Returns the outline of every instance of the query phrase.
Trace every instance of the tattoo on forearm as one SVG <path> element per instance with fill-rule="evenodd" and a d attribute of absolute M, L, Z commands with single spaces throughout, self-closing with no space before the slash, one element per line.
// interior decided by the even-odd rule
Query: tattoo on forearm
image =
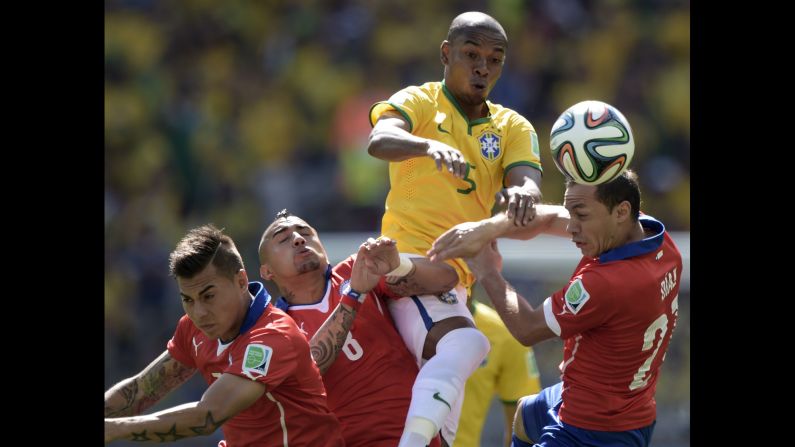
<path fill-rule="evenodd" d="M 211 412 L 208 411 L 205 419 L 205 423 L 201 426 L 188 427 L 197 435 L 208 435 L 212 433 L 229 419 L 229 417 L 222 419 L 219 421 L 215 421 L 213 417 Z"/>
<path fill-rule="evenodd" d="M 152 439 L 147 436 L 147 430 L 144 430 L 140 433 L 138 433 L 132 432 L 132 441 L 141 441 L 139 442 L 147 441 L 151 441 Z"/>
<path fill-rule="evenodd" d="M 136 380 L 131 380 L 128 384 L 121 387 L 117 392 L 123 399 L 123 405 L 119 408 L 115 408 L 106 402 L 104 413 L 104 417 L 113 417 L 130 416 L 134 412 L 132 411 L 138 391 L 138 384 Z"/>
<path fill-rule="evenodd" d="M 137 376 L 117 390 L 110 399 L 106 400 L 105 411 L 105 417 L 117 417 L 138 415 L 156 403 L 169 392 L 189 379 L 194 373 L 196 369 L 186 367 L 168 355 L 162 355 L 158 359 L 147 367 Z M 109 401 L 118 400 L 117 394 L 123 398 L 123 405 L 116 409 Z"/>
<path fill-rule="evenodd" d="M 311 354 L 321 373 L 322 374 L 326 372 L 336 359 L 346 340 L 351 326 L 357 312 L 341 305 L 338 305 L 336 310 L 332 314 L 324 323 L 310 341 L 311 350 Z"/>
<path fill-rule="evenodd" d="M 158 442 L 166 442 L 175 441 L 179 439 L 188 437 L 184 435 L 180 435 L 176 433 L 176 423 L 174 423 L 171 428 L 168 432 L 161 433 L 157 432 L 153 433 L 160 438 Z"/>
<path fill-rule="evenodd" d="M 449 291 L 449 288 L 441 289 L 442 288 L 433 289 L 424 286 L 417 281 L 416 274 L 416 268 L 414 271 L 407 275 L 399 278 L 393 282 L 386 281 L 387 288 L 395 295 L 404 297 L 414 295 L 438 294 Z"/>
<path fill-rule="evenodd" d="M 213 417 L 212 412 L 208 411 L 205 416 L 205 420 L 203 425 L 185 427 L 183 424 L 178 428 L 175 422 L 168 431 L 164 432 L 152 431 L 157 438 L 151 436 L 147 434 L 148 430 L 144 430 L 140 432 L 131 432 L 124 437 L 132 441 L 143 442 L 172 442 L 184 438 L 202 435 L 210 435 L 226 422 L 230 417 L 224 418 L 218 421 Z"/>

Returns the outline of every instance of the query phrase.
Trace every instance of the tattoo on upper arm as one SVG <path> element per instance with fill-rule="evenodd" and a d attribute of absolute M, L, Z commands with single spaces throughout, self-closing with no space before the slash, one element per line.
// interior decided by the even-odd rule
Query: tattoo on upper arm
<path fill-rule="evenodd" d="M 321 373 L 324 374 L 336 359 L 346 340 L 351 326 L 356 314 L 356 310 L 351 310 L 339 304 L 337 308 L 333 313 L 312 338 L 310 342 L 311 354 Z"/>

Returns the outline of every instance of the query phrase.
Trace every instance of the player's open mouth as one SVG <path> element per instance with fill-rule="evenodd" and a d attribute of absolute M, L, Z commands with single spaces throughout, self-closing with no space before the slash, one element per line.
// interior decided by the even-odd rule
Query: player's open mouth
<path fill-rule="evenodd" d="M 473 89 L 480 92 L 481 91 L 485 90 L 486 86 L 486 84 L 482 83 L 473 83 L 472 85 Z"/>

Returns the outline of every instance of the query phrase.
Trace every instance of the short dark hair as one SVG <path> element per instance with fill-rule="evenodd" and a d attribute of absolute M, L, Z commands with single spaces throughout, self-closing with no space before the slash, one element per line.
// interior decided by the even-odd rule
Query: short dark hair
<path fill-rule="evenodd" d="M 453 19 L 449 28 L 446 40 L 452 44 L 458 37 L 469 33 L 473 31 L 489 32 L 493 32 L 498 34 L 507 41 L 507 36 L 501 24 L 494 18 L 484 13 L 475 11 L 463 13 Z"/>
<path fill-rule="evenodd" d="M 174 251 L 170 254 L 169 261 L 170 275 L 176 278 L 192 278 L 212 263 L 220 274 L 232 279 L 244 266 L 242 259 L 232 239 L 223 233 L 223 229 L 219 229 L 210 223 L 190 230 L 177 245 Z"/>
<path fill-rule="evenodd" d="M 265 256 L 263 248 L 265 244 L 266 240 L 266 236 L 271 227 L 280 219 L 286 219 L 286 218 L 294 215 L 285 208 L 278 212 L 275 216 L 273 220 L 266 228 L 261 236 L 260 243 L 258 247 L 258 252 L 261 265 L 266 262 Z"/>
<path fill-rule="evenodd" d="M 632 214 L 633 221 L 637 222 L 639 217 L 640 210 L 641 196 L 638 181 L 637 174 L 628 169 L 613 180 L 597 185 L 595 195 L 597 200 L 602 203 L 607 207 L 611 213 L 615 206 L 624 201 L 628 201 L 632 209 Z M 566 184 L 567 187 L 576 183 L 571 179 L 567 179 Z"/>

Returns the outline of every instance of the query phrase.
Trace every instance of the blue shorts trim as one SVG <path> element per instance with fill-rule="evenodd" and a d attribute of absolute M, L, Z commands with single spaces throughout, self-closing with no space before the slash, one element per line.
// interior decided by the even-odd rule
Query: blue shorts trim
<path fill-rule="evenodd" d="M 418 310 L 426 328 L 429 332 L 433 325 L 433 321 L 429 315 L 427 311 L 417 296 L 411 296 L 411 298 L 415 304 L 418 308 Z"/>
<path fill-rule="evenodd" d="M 540 446 L 548 447 L 569 446 L 614 447 L 648 447 L 656 421 L 649 425 L 638 429 L 617 432 L 613 432 L 582 429 L 561 421 L 558 416 L 558 412 L 562 403 L 562 382 L 542 390 L 539 394 L 524 399 L 521 403 L 521 412 L 523 419 L 523 425 L 528 438 Z"/>

